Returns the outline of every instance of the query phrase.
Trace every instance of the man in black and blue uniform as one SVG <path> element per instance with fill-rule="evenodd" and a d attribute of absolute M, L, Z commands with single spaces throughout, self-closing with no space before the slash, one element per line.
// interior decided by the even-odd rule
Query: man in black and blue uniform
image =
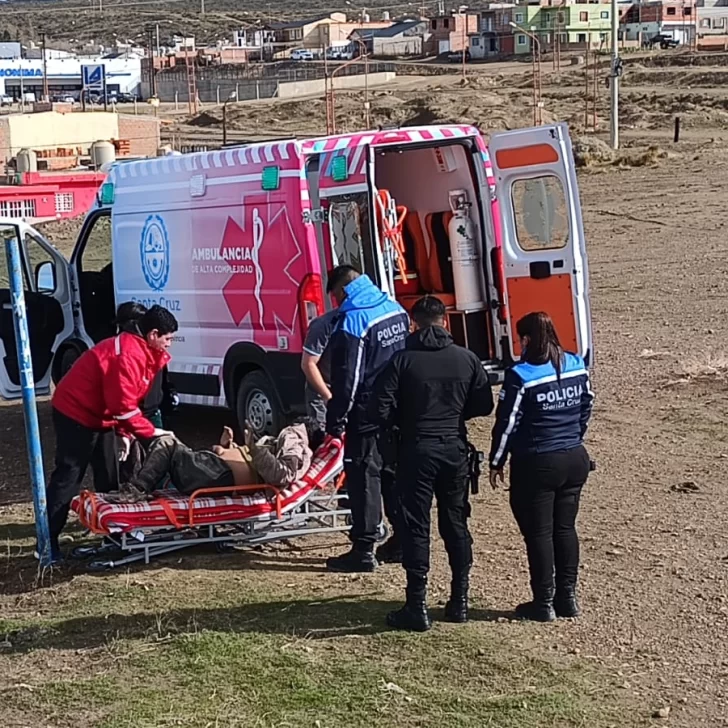
<path fill-rule="evenodd" d="M 345 432 L 345 468 L 347 488 L 352 515 L 352 550 L 342 556 L 330 558 L 327 562 L 329 570 L 349 572 L 371 572 L 378 566 L 374 551 L 382 515 L 382 495 L 385 499 L 385 510 L 397 537 L 397 512 L 393 472 L 384 462 L 379 441 L 379 429 L 368 413 L 368 406 L 375 379 L 393 355 L 402 348 L 409 330 L 409 320 L 405 310 L 380 289 L 365 275 L 361 275 L 353 267 L 344 265 L 336 268 L 329 274 L 328 290 L 339 303 L 339 316 L 329 346 L 331 350 L 331 397 L 327 409 L 327 433 L 339 437 Z"/>
<path fill-rule="evenodd" d="M 494 488 L 503 478 L 503 469 L 510 453 L 511 459 L 510 486 L 510 506 L 526 544 L 533 600 L 517 606 L 516 613 L 518 617 L 540 621 L 551 621 L 557 617 L 575 617 L 580 613 L 575 596 L 579 561 L 579 544 L 575 525 L 582 490 L 591 469 L 591 462 L 583 443 L 593 405 L 589 374 L 582 357 L 562 350 L 551 318 L 543 312 L 530 313 L 518 322 L 517 329 L 523 353 L 520 361 L 506 371 L 496 415 L 490 455 L 490 482 Z"/>

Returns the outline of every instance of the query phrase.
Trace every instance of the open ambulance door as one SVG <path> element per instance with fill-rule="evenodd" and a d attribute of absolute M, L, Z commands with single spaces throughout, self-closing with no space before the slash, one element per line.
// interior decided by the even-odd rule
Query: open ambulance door
<path fill-rule="evenodd" d="M 5 241 L 14 238 L 18 240 L 20 250 L 23 282 L 36 394 L 45 395 L 50 394 L 51 380 L 51 367 L 54 355 L 60 343 L 73 333 L 73 322 L 70 277 L 68 263 L 56 249 L 36 231 L 25 222 L 7 219 L 0 220 L 0 396 L 4 399 L 16 399 L 21 397 L 20 367 L 17 355 L 14 317 L 11 300 L 9 265 L 7 259 Z"/>
<path fill-rule="evenodd" d="M 588 274 L 583 226 L 571 145 L 566 123 L 492 134 L 488 144 L 496 181 L 496 192 L 500 210 L 507 308 L 507 326 L 511 357 L 516 360 L 520 355 L 520 345 L 516 330 L 516 322 L 531 311 L 545 311 L 552 317 L 562 345 L 567 350 L 581 354 L 590 365 L 593 356 L 592 334 L 588 287 Z"/>

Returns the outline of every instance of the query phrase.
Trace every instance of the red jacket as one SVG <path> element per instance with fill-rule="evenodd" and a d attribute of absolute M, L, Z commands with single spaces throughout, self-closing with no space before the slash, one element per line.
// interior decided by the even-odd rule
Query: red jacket
<path fill-rule="evenodd" d="M 155 430 L 154 425 L 142 415 L 139 405 L 147 393 L 156 375 L 171 359 L 166 352 L 152 350 L 142 337 L 129 333 L 122 333 L 116 337 L 102 341 L 91 349 L 83 353 L 59 383 L 52 398 L 52 406 L 62 414 L 90 429 L 99 430 L 114 428 L 138 438 L 150 438 Z"/>

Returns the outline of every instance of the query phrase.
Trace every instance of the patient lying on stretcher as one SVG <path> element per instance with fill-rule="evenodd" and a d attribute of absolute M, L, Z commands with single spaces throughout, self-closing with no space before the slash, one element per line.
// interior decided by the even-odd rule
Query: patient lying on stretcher
<path fill-rule="evenodd" d="M 250 427 L 245 428 L 245 445 L 235 444 L 232 430 L 225 426 L 218 445 L 209 450 L 192 450 L 173 435 L 165 435 L 154 440 L 149 448 L 142 466 L 120 489 L 120 500 L 131 502 L 145 499 L 159 487 L 159 483 L 168 478 L 176 489 L 186 495 L 202 488 L 227 487 L 237 485 L 267 484 L 282 487 L 286 487 L 302 477 L 310 466 L 313 453 L 321 443 L 323 436 L 316 423 L 308 418 L 304 418 L 283 429 L 277 437 L 264 437 L 256 440 Z"/>

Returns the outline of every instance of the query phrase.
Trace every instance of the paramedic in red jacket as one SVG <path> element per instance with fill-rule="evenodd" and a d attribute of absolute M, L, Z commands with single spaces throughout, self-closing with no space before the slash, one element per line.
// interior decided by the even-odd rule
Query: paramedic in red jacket
<path fill-rule="evenodd" d="M 77 494 L 100 435 L 114 428 L 127 444 L 132 437 L 147 441 L 162 433 L 141 412 L 140 405 L 159 371 L 166 366 L 170 358 L 167 350 L 178 327 L 175 317 L 162 306 L 154 306 L 139 320 L 139 334 L 123 332 L 113 338 L 104 340 L 82 355 L 59 383 L 52 398 L 52 415 L 56 438 L 55 468 L 47 488 L 47 506 L 53 555 L 58 558 L 58 538 L 66 522 L 71 500 Z"/>

